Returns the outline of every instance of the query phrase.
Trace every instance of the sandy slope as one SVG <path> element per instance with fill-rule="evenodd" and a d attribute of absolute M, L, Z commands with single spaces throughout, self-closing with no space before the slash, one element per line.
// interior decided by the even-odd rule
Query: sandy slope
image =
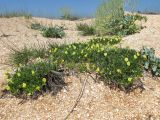
<path fill-rule="evenodd" d="M 126 94 L 115 90 L 111 90 L 101 82 L 99 83 L 94 83 L 92 79 L 88 77 L 88 80 L 84 94 L 80 102 L 75 110 L 68 119 L 73 120 L 109 120 L 107 119 L 116 120 L 130 120 L 153 119 L 160 120 L 160 80 L 155 80 L 146 76 L 144 81 L 146 90 L 141 94 L 138 89 L 130 94 Z M 70 43 L 80 41 L 87 40 L 88 37 L 84 37 L 80 36 L 76 30 L 76 23 L 83 22 L 90 22 L 90 20 L 73 22 L 73 21 L 56 20 L 52 20 L 43 18 L 34 18 L 30 20 L 27 20 L 23 18 L 12 18 L 8 19 L 4 18 L 0 18 L 0 36 L 4 33 L 5 34 L 10 36 L 6 37 L 0 37 L 0 58 L 4 61 L 4 58 L 8 55 L 10 51 L 5 47 L 6 42 L 13 45 L 14 44 L 16 48 L 21 48 L 24 44 L 28 46 L 39 43 L 40 44 L 44 44 L 47 46 L 48 42 L 65 43 Z M 66 78 L 66 82 L 71 82 L 68 87 L 68 92 L 64 89 L 56 96 L 45 95 L 44 97 L 41 96 L 38 100 L 34 101 L 28 101 L 21 105 L 17 104 L 22 100 L 15 98 L 8 98 L 0 99 L 0 119 L 4 120 L 8 119 L 19 120 L 27 119 L 31 120 L 38 119 L 62 120 L 66 116 L 68 112 L 72 107 L 77 97 L 82 85 L 83 80 L 86 76 L 80 75 L 82 77 L 82 81 L 78 78 L 74 76 Z M 160 56 L 160 19 L 160 15 L 147 15 L 148 19 L 148 22 L 143 24 L 147 27 L 139 33 L 129 36 L 125 37 L 123 43 L 122 41 L 122 46 L 128 46 L 135 49 L 140 49 L 144 45 L 156 48 L 156 54 Z M 64 39 L 49 39 L 42 37 L 39 31 L 32 30 L 28 28 L 30 23 L 35 21 L 41 22 L 43 24 L 47 25 L 51 24 L 55 25 L 64 25 L 66 29 L 67 35 Z M 0 83 L 1 89 L 4 87 L 5 81 L 2 74 L 6 68 L 3 68 L 0 72 Z"/>

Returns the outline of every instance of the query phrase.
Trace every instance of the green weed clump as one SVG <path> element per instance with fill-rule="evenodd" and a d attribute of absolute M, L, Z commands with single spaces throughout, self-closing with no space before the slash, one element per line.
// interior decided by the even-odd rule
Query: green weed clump
<path fill-rule="evenodd" d="M 77 30 L 80 31 L 81 31 L 82 35 L 86 36 L 91 35 L 95 35 L 95 30 L 94 26 L 80 23 L 81 24 L 77 24 Z"/>
<path fill-rule="evenodd" d="M 47 50 L 44 48 L 35 48 L 31 47 L 31 48 L 24 47 L 24 48 L 18 51 L 14 51 L 10 56 L 10 60 L 9 58 L 10 63 L 11 63 L 15 66 L 24 65 L 26 65 L 30 62 L 28 61 L 35 60 L 36 58 L 40 58 L 42 59 L 47 57 Z"/>
<path fill-rule="evenodd" d="M 49 27 L 42 31 L 42 35 L 45 37 L 54 38 L 61 38 L 65 36 L 65 33 L 62 27 L 56 26 L 54 27 Z"/>

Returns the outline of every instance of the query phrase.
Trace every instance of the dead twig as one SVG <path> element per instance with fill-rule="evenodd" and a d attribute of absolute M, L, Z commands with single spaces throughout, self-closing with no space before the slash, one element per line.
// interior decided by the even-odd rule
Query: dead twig
<path fill-rule="evenodd" d="M 74 105 L 70 111 L 64 119 L 65 120 L 67 120 L 70 115 L 74 110 L 78 104 L 83 95 L 85 88 L 87 82 L 88 76 L 87 76 L 83 83 L 82 89 L 81 90 L 76 100 Z"/>

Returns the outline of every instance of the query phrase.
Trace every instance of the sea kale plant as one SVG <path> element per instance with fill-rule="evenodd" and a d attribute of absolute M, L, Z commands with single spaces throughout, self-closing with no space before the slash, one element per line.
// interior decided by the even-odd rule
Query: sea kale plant
<path fill-rule="evenodd" d="M 141 50 L 141 54 L 143 55 L 144 61 L 144 67 L 146 70 L 150 70 L 153 76 L 160 76 L 160 58 L 156 57 L 155 54 L 155 50 L 153 48 L 149 48 L 145 47 Z"/>
<path fill-rule="evenodd" d="M 47 27 L 42 25 L 38 23 L 32 23 L 31 25 L 31 29 L 37 30 L 41 31 L 43 36 L 49 38 L 61 38 L 65 36 L 64 28 L 60 26 L 56 26 L 52 27 L 52 26 Z"/>

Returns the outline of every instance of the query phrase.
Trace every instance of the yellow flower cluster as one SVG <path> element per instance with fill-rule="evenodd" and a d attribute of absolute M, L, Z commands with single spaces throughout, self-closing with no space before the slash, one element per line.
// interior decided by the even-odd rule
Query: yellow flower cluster
<path fill-rule="evenodd" d="M 127 66 L 130 66 L 132 64 L 130 63 L 128 58 L 125 58 L 124 61 L 126 62 Z"/>

